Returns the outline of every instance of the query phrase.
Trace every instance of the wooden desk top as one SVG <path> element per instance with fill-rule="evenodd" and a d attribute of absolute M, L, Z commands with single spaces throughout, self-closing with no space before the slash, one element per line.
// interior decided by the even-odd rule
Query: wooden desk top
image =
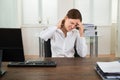
<path fill-rule="evenodd" d="M 100 76 L 98 75 L 94 69 L 96 61 L 108 61 L 119 60 L 120 58 L 52 58 L 52 60 L 56 61 L 57 65 L 57 67 L 7 67 L 7 64 L 5 63 L 3 63 L 3 69 L 4 69 L 8 72 L 5 75 L 0 78 L 0 80 L 102 80 Z M 48 59 L 50 59 L 49 57 Z"/>

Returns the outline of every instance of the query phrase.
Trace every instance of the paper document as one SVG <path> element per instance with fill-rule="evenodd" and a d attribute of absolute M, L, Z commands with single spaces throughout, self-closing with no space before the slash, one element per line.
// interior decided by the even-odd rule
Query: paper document
<path fill-rule="evenodd" d="M 101 69 L 104 73 L 120 73 L 120 62 L 118 61 L 115 61 L 111 62 L 97 62 L 97 64 Z"/>

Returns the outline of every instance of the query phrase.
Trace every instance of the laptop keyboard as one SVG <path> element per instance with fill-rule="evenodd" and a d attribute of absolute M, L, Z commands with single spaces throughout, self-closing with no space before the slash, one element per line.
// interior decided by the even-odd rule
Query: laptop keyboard
<path fill-rule="evenodd" d="M 9 62 L 7 66 L 10 67 L 56 67 L 56 62 L 54 61 L 26 61 L 24 62 Z"/>

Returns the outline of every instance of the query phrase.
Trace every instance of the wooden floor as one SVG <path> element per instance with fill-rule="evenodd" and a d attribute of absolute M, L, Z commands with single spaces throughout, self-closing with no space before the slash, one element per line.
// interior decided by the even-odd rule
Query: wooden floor
<path fill-rule="evenodd" d="M 115 54 L 101 54 L 96 57 L 115 57 Z M 87 57 L 90 57 L 90 55 L 87 55 Z M 95 57 L 97 56 L 93 56 L 91 57 Z"/>
<path fill-rule="evenodd" d="M 29 60 L 30 59 L 39 59 L 40 58 L 39 55 L 25 55 L 25 59 Z M 100 54 L 102 55 L 98 55 L 98 57 L 115 57 L 115 54 L 108 54 L 110 55 L 106 54 L 107 55 Z M 88 54 L 86 57 L 90 57 Z M 93 56 L 91 57 L 95 57 L 97 56 Z"/>
<path fill-rule="evenodd" d="M 110 54 L 108 55 L 98 55 L 98 57 L 115 57 L 115 54 Z"/>

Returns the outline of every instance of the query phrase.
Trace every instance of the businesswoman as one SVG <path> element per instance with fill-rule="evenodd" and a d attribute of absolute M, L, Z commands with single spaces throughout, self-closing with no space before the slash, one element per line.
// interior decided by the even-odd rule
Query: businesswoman
<path fill-rule="evenodd" d="M 64 19 L 59 22 L 57 26 L 49 27 L 42 31 L 41 30 L 40 37 L 40 38 L 44 39 L 46 42 L 49 38 L 51 42 L 50 41 L 51 45 L 52 57 L 74 57 L 75 52 L 74 47 L 75 47 L 79 56 L 84 57 L 86 56 L 87 52 L 87 47 L 85 38 L 83 34 L 84 28 L 82 24 L 82 16 L 80 12 L 78 12 L 80 11 L 76 9 L 73 9 L 69 10 L 65 17 L 64 18 Z M 79 29 L 76 29 L 77 28 Z"/>

